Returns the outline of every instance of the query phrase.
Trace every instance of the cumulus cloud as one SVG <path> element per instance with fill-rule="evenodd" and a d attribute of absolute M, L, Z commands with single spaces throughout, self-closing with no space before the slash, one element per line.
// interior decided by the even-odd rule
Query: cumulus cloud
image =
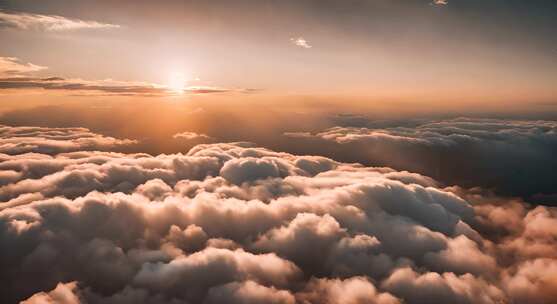
<path fill-rule="evenodd" d="M 61 16 L 53 15 L 32 14 L 20 12 L 12 12 L 0 11 L 0 27 L 5 27 L 14 28 L 22 30 L 60 31 L 78 30 L 85 29 L 112 29 L 121 27 L 115 24 L 103 23 L 95 21 L 88 21 L 77 19 L 72 19 Z"/>
<path fill-rule="evenodd" d="M 327 303 L 350 304 L 366 303 L 377 304 L 399 304 L 401 301 L 388 293 L 379 293 L 371 282 L 366 277 L 353 277 L 345 280 L 337 279 L 313 279 L 307 284 L 306 289 L 299 294 L 299 299 L 304 303 Z"/>
<path fill-rule="evenodd" d="M 78 150 L 53 154 L 43 152 L 2 154 L 1 170 L 9 171 L 0 190 L 0 248 L 12 248 L 0 254 L 0 301 L 10 303 L 24 300 L 45 302 L 94 303 L 346 303 L 545 303 L 554 296 L 555 258 L 555 208 L 541 206 L 534 208 L 519 200 L 508 200 L 476 190 L 456 187 L 442 188 L 432 179 L 413 173 L 337 162 L 323 157 L 294 155 L 260 148 L 248 143 L 200 144 L 185 154 L 152 155 Z"/>
<path fill-rule="evenodd" d="M 248 304 L 296 304 L 294 296 L 290 292 L 283 290 L 278 290 L 273 287 L 268 287 L 260 285 L 253 281 L 246 281 L 244 282 L 235 282 L 212 288 L 209 291 L 206 303 L 229 303 L 233 304 L 237 303 Z"/>
<path fill-rule="evenodd" d="M 552 259 L 541 258 L 524 262 L 503 275 L 503 287 L 511 296 L 516 302 L 527 303 L 551 303 L 557 296 L 557 282 L 556 278 L 557 268 L 557 259 Z"/>
<path fill-rule="evenodd" d="M 77 304 L 82 303 L 78 296 L 75 292 L 77 286 L 76 282 L 72 282 L 67 284 L 61 283 L 58 284 L 55 289 L 47 293 L 45 292 L 41 292 L 34 295 L 30 298 L 20 303 L 24 304 Z"/>
<path fill-rule="evenodd" d="M 491 304 L 500 303 L 508 301 L 501 290 L 495 286 L 491 285 L 482 278 L 475 277 L 471 274 L 457 275 L 453 273 L 444 273 L 428 272 L 421 274 L 417 273 L 409 267 L 405 267 L 395 270 L 382 284 L 383 288 L 406 299 L 411 299 L 412 303 L 466 303 Z"/>
<path fill-rule="evenodd" d="M 460 185 L 468 187 L 480 186 L 486 188 L 493 188 L 501 194 L 530 198 L 537 197 L 539 202 L 552 203 L 552 196 L 557 188 L 557 177 L 556 173 L 557 161 L 554 156 L 557 151 L 557 123 L 553 121 L 535 121 L 500 119 L 455 118 L 457 119 L 422 121 L 410 126 L 373 127 L 374 121 L 359 121 L 358 124 L 367 124 L 369 127 L 335 127 L 316 133 L 291 132 L 284 134 L 299 144 L 308 146 L 308 150 L 317 152 L 326 147 L 335 147 L 335 156 L 367 164 L 386 166 L 432 176 L 448 185 Z M 353 122 L 349 120 L 345 122 L 349 125 Z"/>

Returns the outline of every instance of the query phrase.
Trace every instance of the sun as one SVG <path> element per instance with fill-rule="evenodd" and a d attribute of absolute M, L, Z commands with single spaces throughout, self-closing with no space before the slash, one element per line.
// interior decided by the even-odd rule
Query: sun
<path fill-rule="evenodd" d="M 178 94 L 182 94 L 185 92 L 186 84 L 186 77 L 181 73 L 171 73 L 168 78 L 167 85 L 168 89 Z"/>

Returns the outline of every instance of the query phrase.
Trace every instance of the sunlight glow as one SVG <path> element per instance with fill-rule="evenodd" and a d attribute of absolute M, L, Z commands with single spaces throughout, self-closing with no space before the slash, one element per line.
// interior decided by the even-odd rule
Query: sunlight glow
<path fill-rule="evenodd" d="M 171 73 L 169 77 L 167 82 L 167 86 L 171 91 L 179 94 L 183 94 L 185 92 L 186 84 L 186 77 L 181 73 Z"/>

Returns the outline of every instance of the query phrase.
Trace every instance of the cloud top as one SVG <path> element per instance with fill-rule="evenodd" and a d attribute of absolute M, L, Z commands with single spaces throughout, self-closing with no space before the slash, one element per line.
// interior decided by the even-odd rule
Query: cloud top
<path fill-rule="evenodd" d="M 0 299 L 5 302 L 67 299 L 79 303 L 218 303 L 225 300 L 236 303 L 542 303 L 554 295 L 552 279 L 557 268 L 554 224 L 557 220 L 557 211 L 550 207 L 532 207 L 521 201 L 495 197 L 478 189 L 440 188 L 431 179 L 418 174 L 338 162 L 318 156 L 300 156 L 268 150 L 245 143 L 197 145 L 186 154 L 152 155 L 86 151 L 65 152 L 50 155 L 43 152 L 3 154 L 0 169 L 5 173 L 0 191 L 0 247 L 14 249 L 0 255 L 1 274 Z"/>
<path fill-rule="evenodd" d="M 496 189 L 500 193 L 533 199 L 536 195 L 541 202 L 552 203 L 550 196 L 555 192 L 557 176 L 554 169 L 557 165 L 554 155 L 557 151 L 557 123 L 553 121 L 500 119 L 460 118 L 441 120 L 423 120 L 400 126 L 382 127 L 374 121 L 361 118 L 356 121 L 350 117 L 339 117 L 337 123 L 345 125 L 331 128 L 318 133 L 290 132 L 284 135 L 318 153 L 324 147 L 335 148 L 335 156 L 369 164 L 386 166 L 432 176 L 448 185 L 455 184 L 470 187 L 478 186 Z M 365 127 L 352 127 L 353 123 Z M 536 176 L 536 182 L 532 183 L 532 176 Z"/>
<path fill-rule="evenodd" d="M 128 139 L 118 139 L 94 133 L 85 128 L 58 128 L 36 127 L 29 127 L 23 126 L 19 127 L 15 127 L 0 125 L 0 153 L 12 155 L 27 153 L 56 154 L 64 152 L 92 150 L 108 150 L 120 146 L 130 145 L 138 142 L 137 141 Z"/>

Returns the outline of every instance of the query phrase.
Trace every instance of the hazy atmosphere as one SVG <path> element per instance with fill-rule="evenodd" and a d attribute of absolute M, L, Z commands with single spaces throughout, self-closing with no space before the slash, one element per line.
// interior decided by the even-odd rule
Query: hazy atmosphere
<path fill-rule="evenodd" d="M 521 303 L 546 304 L 557 303 L 557 1 L 539 0 L 211 0 L 121 1 L 0 0 L 0 273 L 0 302 L 34 304 L 221 303 L 350 304 Z"/>

